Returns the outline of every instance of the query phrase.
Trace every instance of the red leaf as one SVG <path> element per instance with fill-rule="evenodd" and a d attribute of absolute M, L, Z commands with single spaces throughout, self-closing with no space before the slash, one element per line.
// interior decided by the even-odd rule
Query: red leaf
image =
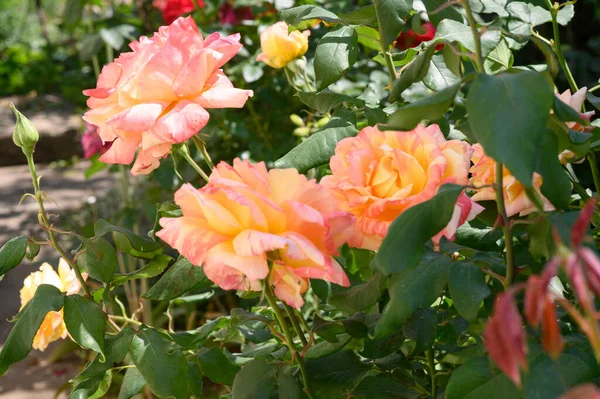
<path fill-rule="evenodd" d="M 574 253 L 572 253 L 567 260 L 566 267 L 567 265 L 567 273 L 577 297 L 582 307 L 587 311 L 592 311 L 593 309 L 591 295 L 584 275 L 579 257 Z"/>
<path fill-rule="evenodd" d="M 563 395 L 558 398 L 560 399 L 600 399 L 600 392 L 596 386 L 591 383 L 580 385 L 571 389 Z"/>
<path fill-rule="evenodd" d="M 561 262 L 560 257 L 553 257 L 546 266 L 541 276 L 531 276 L 527 282 L 525 298 L 525 314 L 528 322 L 532 327 L 537 327 L 542 319 L 545 304 L 548 297 L 548 287 L 551 279 L 556 275 L 557 269 Z"/>
<path fill-rule="evenodd" d="M 578 254 L 580 258 L 584 263 L 586 267 L 586 274 L 587 280 L 589 287 L 597 294 L 595 295 L 600 295 L 600 260 L 597 256 L 591 249 L 583 247 L 579 249 Z"/>
<path fill-rule="evenodd" d="M 572 229 L 571 238 L 573 247 L 579 247 L 588 230 L 590 223 L 591 218 L 595 211 L 597 198 L 590 198 L 584 207 L 581 211 L 579 216 Z"/>
<path fill-rule="evenodd" d="M 545 299 L 543 307 L 544 306 L 542 324 L 542 341 L 544 349 L 549 355 L 555 359 L 561 354 L 564 345 L 557 320 L 554 304 L 549 299 Z"/>

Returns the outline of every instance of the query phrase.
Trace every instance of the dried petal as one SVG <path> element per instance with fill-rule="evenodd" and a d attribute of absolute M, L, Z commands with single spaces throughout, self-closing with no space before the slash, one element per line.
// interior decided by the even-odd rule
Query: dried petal
<path fill-rule="evenodd" d="M 584 207 L 581 211 L 579 216 L 572 229 L 571 239 L 573 247 L 579 247 L 589 228 L 591 218 L 595 211 L 596 198 L 590 198 Z"/>

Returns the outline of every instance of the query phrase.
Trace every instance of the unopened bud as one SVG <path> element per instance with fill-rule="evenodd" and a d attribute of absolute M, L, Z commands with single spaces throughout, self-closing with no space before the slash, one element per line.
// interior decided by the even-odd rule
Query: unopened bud
<path fill-rule="evenodd" d="M 291 114 L 290 117 L 291 122 L 295 125 L 299 127 L 301 127 L 305 126 L 303 119 L 299 116 L 295 114 Z"/>
<path fill-rule="evenodd" d="M 308 135 L 310 132 L 310 128 L 306 127 L 297 127 L 293 132 L 293 134 L 300 137 L 304 137 Z"/>
<path fill-rule="evenodd" d="M 11 102 L 9 105 L 16 117 L 16 122 L 13 134 L 13 142 L 19 147 L 20 147 L 25 155 L 31 155 L 34 151 L 35 146 L 39 139 L 39 133 L 32 123 L 20 112 L 16 108 Z"/>
<path fill-rule="evenodd" d="M 331 118 L 327 116 L 322 118 L 317 121 L 317 125 L 319 128 L 322 127 L 328 123 L 330 119 Z"/>

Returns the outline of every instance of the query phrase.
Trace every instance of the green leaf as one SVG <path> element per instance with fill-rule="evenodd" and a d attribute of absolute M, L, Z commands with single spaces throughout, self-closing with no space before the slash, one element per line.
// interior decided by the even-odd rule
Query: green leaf
<path fill-rule="evenodd" d="M 37 243 L 33 241 L 28 241 L 27 246 L 26 258 L 30 261 L 34 261 L 40 250 L 40 244 Z M 2 273 L 0 271 L 0 281 L 2 277 L 1 278 Z"/>
<path fill-rule="evenodd" d="M 370 367 L 360 361 L 356 354 L 351 351 L 343 350 L 326 357 L 306 361 L 306 367 L 313 392 L 315 393 L 318 399 L 344 398 L 348 392 L 352 391 Z"/>
<path fill-rule="evenodd" d="M 86 271 L 90 276 L 96 280 L 108 283 L 110 282 L 117 265 L 117 261 L 116 252 L 113 246 L 109 242 L 102 238 L 97 238 L 88 241 L 83 253 L 77 258 L 77 266 Z"/>
<path fill-rule="evenodd" d="M 281 18 L 288 24 L 292 26 L 299 26 L 301 22 L 305 21 L 320 20 L 332 23 L 337 23 L 341 22 L 337 15 L 320 7 L 311 5 L 303 5 L 279 11 Z"/>
<path fill-rule="evenodd" d="M 162 252 L 162 248 L 161 244 L 147 238 L 144 238 L 128 230 L 118 226 L 113 225 L 102 219 L 99 219 L 94 228 L 95 235 L 97 238 L 105 235 L 110 232 L 112 232 L 115 243 L 119 249 L 123 252 L 129 253 L 133 256 L 149 259 Z"/>
<path fill-rule="evenodd" d="M 198 362 L 193 360 L 192 362 L 188 362 L 188 366 L 189 388 L 191 393 L 201 399 L 203 395 L 203 375 Z"/>
<path fill-rule="evenodd" d="M 461 78 L 453 72 L 451 70 L 446 64 L 446 60 L 447 56 L 445 56 L 446 52 L 443 54 L 436 54 L 432 56 L 429 68 L 423 80 L 426 87 L 434 91 L 439 91 L 460 83 Z"/>
<path fill-rule="evenodd" d="M 474 40 L 473 35 L 469 26 L 451 19 L 444 19 L 438 26 L 434 39 L 435 43 L 442 41 L 452 42 L 457 41 L 468 50 L 472 52 L 476 51 L 475 41 Z M 499 30 L 487 30 L 481 35 L 482 56 L 485 58 L 498 46 L 501 40 L 501 34 Z"/>
<path fill-rule="evenodd" d="M 352 392 L 352 398 L 377 399 L 416 399 L 420 396 L 418 393 L 408 388 L 410 387 L 399 382 L 390 375 L 382 373 L 364 378 Z"/>
<path fill-rule="evenodd" d="M 471 85 L 467 99 L 470 126 L 474 137 L 483 147 L 487 155 L 504 164 L 524 186 L 531 187 L 533 174 L 540 149 L 539 144 L 546 131 L 546 125 L 554 97 L 552 81 L 547 74 L 527 71 L 515 73 L 504 73 L 492 76 L 480 74 Z"/>
<path fill-rule="evenodd" d="M 313 345 L 307 350 L 304 356 L 305 359 L 315 359 L 322 358 L 326 356 L 330 355 L 344 348 L 353 338 L 348 334 L 341 334 L 337 336 L 337 341 L 335 342 L 323 341 Z"/>
<path fill-rule="evenodd" d="M 298 93 L 300 100 L 305 104 L 323 114 L 327 113 L 334 108 L 345 103 L 349 103 L 358 107 L 362 107 L 366 104 L 363 100 L 350 96 L 333 92 L 328 89 L 326 89 L 320 92 L 304 92 Z"/>
<path fill-rule="evenodd" d="M 381 35 L 382 43 L 381 43 L 384 50 L 388 50 L 393 42 L 397 39 L 405 25 L 405 21 L 412 10 L 412 0 L 374 0 L 375 9 Z"/>
<path fill-rule="evenodd" d="M 53 311 L 60 311 L 64 303 L 64 295 L 54 285 L 42 284 L 37 289 L 33 297 L 25 306 L 16 317 L 16 322 L 14 326 L 11 330 L 4 344 L 0 353 L 0 376 L 4 375 L 11 365 L 24 359 L 31 350 L 34 338 L 47 313 Z"/>
<path fill-rule="evenodd" d="M 523 383 L 523 395 L 525 399 L 555 399 L 561 396 L 567 389 L 564 381 L 555 362 L 545 353 L 541 352 L 536 356 L 530 356 L 529 363 L 530 370 L 525 376 Z"/>
<path fill-rule="evenodd" d="M 111 370 L 107 370 L 98 385 L 98 389 L 90 396 L 85 399 L 99 399 L 104 398 L 106 393 L 107 393 L 111 386 L 112 382 L 112 372 Z"/>
<path fill-rule="evenodd" d="M 103 41 L 99 34 L 95 33 L 93 34 L 89 34 L 84 36 L 78 44 L 79 54 L 79 58 L 81 62 L 85 62 L 90 60 L 95 55 L 100 51 L 103 45 Z"/>
<path fill-rule="evenodd" d="M 438 191 L 435 197 L 418 205 L 409 208 L 396 218 L 390 227 L 387 235 L 372 262 L 372 267 L 387 275 L 411 269 L 418 263 L 425 249 L 425 244 L 435 235 L 444 229 L 450 220 L 458 197 L 463 189 L 462 185 L 444 184 Z"/>
<path fill-rule="evenodd" d="M 278 399 L 300 399 L 304 397 L 301 386 L 297 378 L 293 374 L 293 368 L 289 366 L 281 366 L 278 371 L 277 376 L 278 395 Z"/>
<path fill-rule="evenodd" d="M 402 330 L 405 336 L 415 342 L 415 346 L 411 354 L 416 355 L 420 354 L 431 348 L 433 345 L 435 340 L 437 328 L 437 312 L 432 308 L 428 308 L 417 311 L 409 317 Z"/>
<path fill-rule="evenodd" d="M 464 262 L 456 262 L 451 266 L 449 277 L 449 289 L 453 303 L 461 316 L 470 321 L 475 321 L 478 310 L 483 299 L 489 296 L 491 292 L 485 280 L 485 274 L 479 267 L 472 263 Z"/>
<path fill-rule="evenodd" d="M 232 385 L 236 375 L 240 370 L 239 366 L 235 365 L 225 356 L 220 348 L 214 347 L 210 348 L 200 347 L 198 350 L 197 356 L 204 375 L 213 382 L 226 385 Z"/>
<path fill-rule="evenodd" d="M 532 36 L 528 38 L 535 44 L 545 57 L 551 76 L 555 78 L 558 74 L 560 70 L 560 65 L 557 58 L 556 54 L 553 49 L 549 44 L 542 40 L 536 37 Z"/>
<path fill-rule="evenodd" d="M 146 384 L 146 381 L 137 368 L 129 368 L 126 372 L 119 392 L 118 399 L 130 399 L 141 392 L 143 388 Z"/>
<path fill-rule="evenodd" d="M 317 91 L 321 91 L 339 79 L 353 66 L 357 59 L 358 53 L 358 35 L 354 27 L 343 25 L 327 33 L 322 37 L 317 46 L 315 52 L 314 68 L 317 87 Z"/>
<path fill-rule="evenodd" d="M 328 298 L 327 302 L 341 311 L 351 314 L 361 311 L 363 311 L 375 305 L 381 298 L 385 277 L 380 273 L 375 273 L 367 282 L 350 288 L 338 291 L 333 294 Z"/>
<path fill-rule="evenodd" d="M 232 389 L 232 399 L 270 399 L 276 387 L 276 381 L 275 376 L 277 368 L 273 365 L 269 364 L 262 360 L 253 360 L 245 365 L 235 377 Z"/>
<path fill-rule="evenodd" d="M 85 2 L 84 0 L 67 0 L 66 4 L 65 4 L 63 16 L 63 20 L 65 24 L 69 29 L 73 29 L 79 22 L 81 20 L 83 9 Z"/>
<path fill-rule="evenodd" d="M 206 276 L 201 267 L 193 265 L 185 257 L 179 257 L 177 260 L 143 297 L 155 300 L 172 300 L 179 297 L 188 291 L 195 287 L 207 287 L 213 284 Z"/>
<path fill-rule="evenodd" d="M 600 110 L 600 97 L 596 96 L 589 92 L 586 95 L 587 100 L 597 109 Z"/>
<path fill-rule="evenodd" d="M 104 349 L 105 345 L 104 338 L 104 333 L 106 325 L 106 315 L 102 310 L 100 306 L 92 300 L 78 295 L 70 295 L 65 297 L 64 302 L 64 321 L 68 331 L 73 340 L 83 347 L 98 352 L 101 356 L 101 361 L 105 361 Z"/>
<path fill-rule="evenodd" d="M 364 109 L 365 114 L 369 126 L 374 126 L 380 123 L 386 123 L 388 119 L 388 115 L 380 108 L 372 108 L 367 105 Z"/>
<path fill-rule="evenodd" d="M 0 248 L 0 276 L 2 276 L 20 264 L 24 257 L 25 257 L 28 243 L 27 237 L 23 236 L 19 236 L 10 240 Z"/>
<path fill-rule="evenodd" d="M 433 25 L 438 26 L 442 20 L 446 19 L 450 19 L 462 23 L 463 21 L 463 17 L 459 11 L 453 6 L 449 7 L 439 10 L 448 0 L 423 0 L 426 9 L 429 14 L 430 19 Z M 435 14 L 431 14 L 431 12 L 435 11 L 438 10 Z"/>
<path fill-rule="evenodd" d="M 275 167 L 280 168 L 288 168 L 292 167 L 297 169 L 303 173 L 314 167 L 328 163 L 332 155 L 334 155 L 337 142 L 347 137 L 355 136 L 358 132 L 355 126 L 356 122 L 356 117 L 355 113 L 345 109 L 338 109 L 332 116 L 329 122 L 320 130 L 311 136 L 275 162 Z"/>
<path fill-rule="evenodd" d="M 168 265 L 172 259 L 171 257 L 162 254 L 158 254 L 153 257 L 148 263 L 147 265 L 133 272 L 125 274 L 119 274 L 114 277 L 113 281 L 113 285 L 117 286 L 125 284 L 129 280 L 144 278 L 151 278 L 156 276 L 162 273 Z"/>
<path fill-rule="evenodd" d="M 400 348 L 404 342 L 405 338 L 400 329 L 392 334 L 381 338 L 371 339 L 365 339 L 363 342 L 364 346 L 362 351 L 359 351 L 360 355 L 372 359 L 378 359 L 386 357 Z"/>
<path fill-rule="evenodd" d="M 364 7 L 359 8 L 348 13 L 342 17 L 342 21 L 347 24 L 352 25 L 376 26 L 377 20 L 376 11 L 374 5 L 369 5 Z"/>
<path fill-rule="evenodd" d="M 495 74 L 506 70 L 512 67 L 514 59 L 513 60 L 513 55 L 505 39 L 501 39 L 497 47 L 492 50 L 484 61 L 484 67 L 486 72 L 490 74 Z"/>
<path fill-rule="evenodd" d="M 421 81 L 426 75 L 429 69 L 431 59 L 436 50 L 435 48 L 435 44 L 431 44 L 415 58 L 411 62 L 401 74 L 399 78 L 393 84 L 390 94 L 390 102 L 400 98 L 401 93 L 411 85 L 416 82 Z"/>
<path fill-rule="evenodd" d="M 416 311 L 430 306 L 439 296 L 448 282 L 448 276 L 452 261 L 447 257 L 434 252 L 431 252 L 425 256 L 417 267 L 392 275 L 388 288 L 390 299 L 383 312 L 382 317 L 376 325 L 375 338 L 383 337 L 392 333 L 402 326 L 409 316 Z"/>
<path fill-rule="evenodd" d="M 565 103 L 555 95 L 553 103 L 553 107 L 554 112 L 560 121 L 565 122 L 577 122 L 584 125 L 589 125 L 589 122 L 581 118 L 580 113 L 574 109 L 568 104 Z"/>
<path fill-rule="evenodd" d="M 390 130 L 409 131 L 415 128 L 422 120 L 433 121 L 442 118 L 452 104 L 460 86 L 459 83 L 424 98 L 408 104 L 401 107 L 389 117 L 387 125 L 380 128 L 382 130 Z"/>
<path fill-rule="evenodd" d="M 556 135 L 548 131 L 542 137 L 538 145 L 540 152 L 536 170 L 543 177 L 543 183 L 541 189 L 542 194 L 558 209 L 568 210 L 569 208 L 571 189 L 571 183 L 566 171 L 563 168 L 558 158 L 559 148 Z"/>
<path fill-rule="evenodd" d="M 451 374 L 450 379 L 446 388 L 446 399 L 521 399 L 522 397 L 515 385 L 503 374 L 492 370 L 490 362 L 486 357 L 476 357 L 468 360 Z"/>
<path fill-rule="evenodd" d="M 186 397 L 188 389 L 188 368 L 186 359 L 180 350 L 178 350 L 168 338 L 157 330 L 149 328 L 143 328 L 134 337 L 131 343 L 130 350 L 131 357 L 134 363 L 148 384 L 153 393 L 160 398 L 167 398 L 174 397 L 178 399 Z"/>
<path fill-rule="evenodd" d="M 383 50 L 380 43 L 380 33 L 375 29 L 371 27 L 365 26 L 358 26 L 355 28 L 358 35 L 358 42 L 368 48 L 377 51 L 382 52 Z"/>

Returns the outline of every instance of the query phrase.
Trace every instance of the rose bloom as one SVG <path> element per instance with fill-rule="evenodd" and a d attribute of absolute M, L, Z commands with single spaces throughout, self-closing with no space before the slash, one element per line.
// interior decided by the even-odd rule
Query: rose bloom
<path fill-rule="evenodd" d="M 30 274 L 24 281 L 24 285 L 20 291 L 21 305 L 21 310 L 32 299 L 38 287 L 43 284 L 48 284 L 57 287 L 61 292 L 65 292 L 69 295 L 77 294 L 80 290 L 81 286 L 73 271 L 65 260 L 61 258 L 59 262 L 58 273 L 47 263 L 42 264 L 39 270 Z M 47 348 L 48 344 L 59 339 L 63 339 L 67 337 L 68 333 L 63 318 L 63 310 L 48 312 L 34 338 L 33 344 L 33 348 L 43 351 Z M 84 278 L 88 276 L 85 272 Z"/>
<path fill-rule="evenodd" d="M 524 187 L 510 172 L 505 166 L 503 169 L 503 187 L 506 211 L 508 217 L 518 214 L 522 216 L 529 214 L 537 210 L 535 206 L 529 199 Z M 469 183 L 476 186 L 492 185 L 496 183 L 495 161 L 484 153 L 483 149 L 480 144 L 474 144 L 473 151 L 472 160 L 474 164 L 470 170 L 472 176 Z M 486 187 L 478 190 L 472 199 L 476 201 L 491 200 L 495 201 L 496 197 L 495 191 L 493 187 Z M 542 199 L 544 206 L 544 210 L 549 211 L 554 210 L 552 204 L 539 192 L 543 182 L 542 177 L 538 174 L 534 172 L 533 181 L 533 185 Z"/>
<path fill-rule="evenodd" d="M 401 50 L 405 50 L 416 47 L 422 43 L 432 40 L 435 37 L 436 29 L 431 22 L 425 22 L 421 26 L 425 33 L 420 34 L 411 29 L 402 32 L 398 38 L 397 38 L 395 47 Z M 441 44 L 435 47 L 438 51 L 444 46 Z"/>
<path fill-rule="evenodd" d="M 163 16 L 163 20 L 166 24 L 170 24 L 176 20 L 176 19 L 184 14 L 192 12 L 196 7 L 202 8 L 206 5 L 203 0 L 155 0 L 152 5 L 157 8 L 162 12 Z"/>
<path fill-rule="evenodd" d="M 213 171 L 208 184 L 199 190 L 185 183 L 175 194 L 175 203 L 181 207 L 183 216 L 176 218 L 160 218 L 160 224 L 163 229 L 157 233 L 160 238 L 178 251 L 192 263 L 203 267 L 207 277 L 224 289 L 261 290 L 260 281 L 268 277 L 277 297 L 291 306 L 298 308 L 304 303 L 302 295 L 308 288 L 308 278 L 321 279 L 344 286 L 349 286 L 349 281 L 342 268 L 332 256 L 337 254 L 337 248 L 348 240 L 354 220 L 351 214 L 337 210 L 329 190 L 300 174 L 294 169 L 275 169 L 268 171 L 263 162 L 255 164 L 235 158 L 232 167 L 222 161 Z M 269 275 L 269 260 L 273 266 Z"/>
<path fill-rule="evenodd" d="M 596 112 L 590 111 L 583 113 L 581 112 L 586 95 L 587 89 L 588 88 L 584 87 L 572 95 L 569 89 L 561 94 L 556 94 L 558 98 L 579 113 L 581 118 L 589 122 Z M 592 126 L 585 126 L 577 122 L 570 121 L 565 123 L 568 128 L 580 132 L 588 133 L 595 128 Z M 564 164 L 576 158 L 576 156 L 571 150 L 564 150 L 559 156 L 560 161 Z M 577 163 L 585 161 L 583 159 Z"/>
<path fill-rule="evenodd" d="M 84 151 L 84 158 L 88 159 L 92 157 L 97 154 L 103 155 L 109 148 L 111 144 L 109 143 L 104 144 L 101 139 L 97 132 L 97 126 L 85 122 L 86 129 L 81 139 L 81 144 Z"/>
<path fill-rule="evenodd" d="M 90 96 L 86 104 L 91 108 L 84 116 L 84 120 L 99 127 L 98 133 L 104 142 L 112 142 L 111 148 L 99 158 L 106 163 L 131 164 L 139 146 L 139 151 L 132 169 L 132 174 L 146 174 L 158 167 L 160 159 L 167 156 L 173 144 L 185 142 L 206 125 L 210 116 L 205 108 L 240 108 L 253 93 L 249 90 L 236 89 L 220 68 L 241 50 L 239 33 L 221 38 L 220 33 L 214 33 L 203 39 L 193 19 L 189 17 L 177 19 L 171 26 L 161 28 L 152 38 L 143 37 L 130 45 L 133 51 L 121 54 L 115 61 L 104 67 L 98 81 L 96 89 L 84 90 L 84 94 Z"/>
<path fill-rule="evenodd" d="M 252 11 L 252 7 L 248 6 L 239 7 L 235 7 L 233 3 L 228 1 L 222 4 L 218 11 L 218 15 L 219 21 L 222 24 L 238 25 L 241 22 L 245 20 L 253 20 L 254 16 Z"/>
<path fill-rule="evenodd" d="M 306 30 L 302 32 L 296 31 L 288 33 L 288 25 L 284 22 L 278 22 L 271 26 L 261 33 L 260 37 L 262 53 L 257 56 L 257 61 L 261 61 L 274 68 L 278 69 L 282 68 L 295 59 L 304 55 L 308 49 L 308 38 L 310 35 L 310 31 Z"/>
<path fill-rule="evenodd" d="M 378 250 L 393 220 L 409 208 L 434 197 L 439 187 L 444 183 L 466 184 L 468 180 L 468 171 L 470 164 L 471 147 L 465 142 L 454 140 L 446 141 L 439 127 L 435 125 L 424 127 L 419 125 L 413 130 L 408 132 L 392 131 L 381 131 L 374 127 L 367 127 L 361 130 L 357 136 L 343 139 L 336 146 L 335 153 L 330 162 L 332 175 L 324 177 L 320 183 L 333 189 L 336 194 L 336 203 L 340 210 L 349 211 L 357 217 L 354 234 L 348 245 L 371 250 Z M 438 242 L 442 235 L 453 240 L 457 228 L 465 222 L 473 218 L 484 209 L 463 194 L 457 202 L 453 216 L 448 226 L 433 239 Z"/>

